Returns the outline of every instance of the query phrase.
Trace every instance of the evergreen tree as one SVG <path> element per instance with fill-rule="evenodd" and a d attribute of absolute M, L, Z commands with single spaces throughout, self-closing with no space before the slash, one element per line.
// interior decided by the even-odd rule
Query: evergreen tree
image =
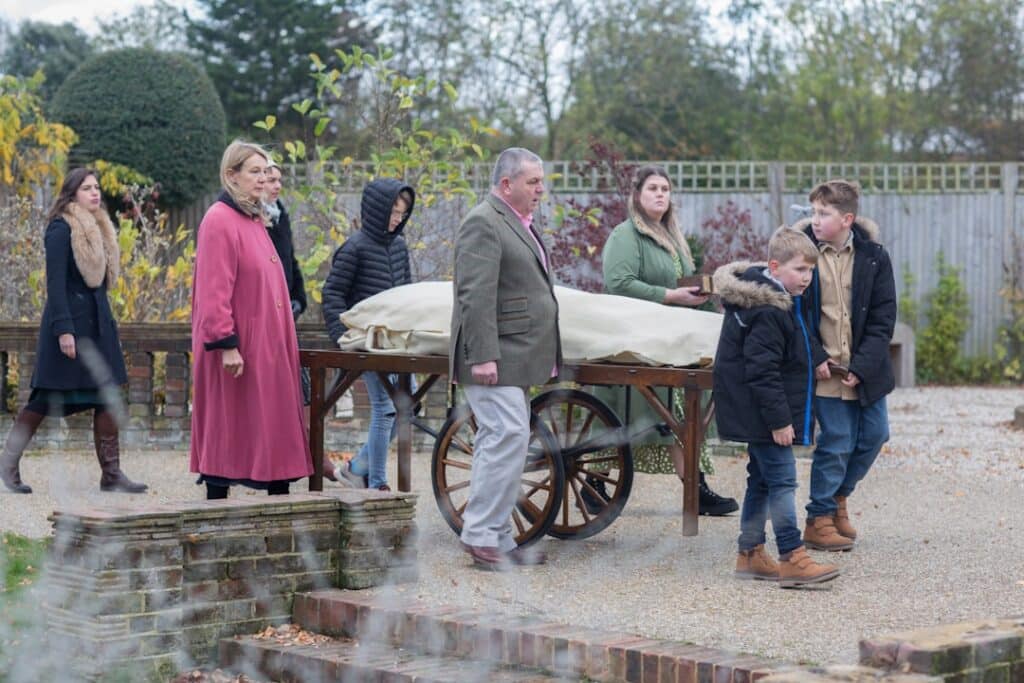
<path fill-rule="evenodd" d="M 352 2 L 325 2 L 321 0 L 197 0 L 202 12 L 186 19 L 190 47 L 198 53 L 219 94 L 227 116 L 229 129 L 235 133 L 248 131 L 254 122 L 272 113 L 278 117 L 278 126 L 288 128 L 300 120 L 290 106 L 314 95 L 314 82 L 311 77 L 309 55 L 314 52 L 325 58 L 332 56 L 335 49 L 349 49 L 354 46 L 367 47 L 372 41 L 372 33 L 356 13 L 357 5 Z"/>

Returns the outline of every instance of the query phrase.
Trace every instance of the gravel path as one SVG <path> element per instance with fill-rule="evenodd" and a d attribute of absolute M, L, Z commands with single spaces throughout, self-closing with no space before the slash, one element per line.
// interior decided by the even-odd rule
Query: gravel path
<path fill-rule="evenodd" d="M 681 489 L 671 476 L 636 474 L 632 495 L 621 517 L 608 529 L 587 541 L 540 541 L 550 558 L 549 565 L 498 575 L 474 570 L 434 506 L 428 475 L 428 455 L 415 456 L 414 488 L 423 493 L 419 505 L 421 579 L 417 584 L 383 589 L 430 602 L 463 605 L 728 648 L 791 661 L 853 663 L 859 638 L 968 619 L 1024 614 L 1024 506 L 1020 505 L 1024 470 L 1024 432 L 1011 429 L 1014 407 L 1024 404 L 1023 389 L 929 388 L 898 390 L 889 400 L 893 436 L 869 477 L 851 499 L 852 520 L 862 534 L 854 552 L 827 556 L 841 565 L 844 575 L 820 589 L 788 592 L 770 584 L 737 581 L 731 576 L 739 518 L 701 518 L 699 537 L 681 537 Z M 132 497 L 98 493 L 99 466 L 81 453 L 52 453 L 23 460 L 23 477 L 37 489 L 33 496 L 2 495 L 2 528 L 35 537 L 49 534 L 48 513 L 61 504 L 130 500 L 140 505 L 203 495 L 187 471 L 187 455 L 175 453 L 128 453 L 124 459 L 127 473 L 152 485 L 149 495 Z M 745 460 L 720 457 L 713 483 L 719 492 L 742 496 Z M 805 502 L 810 461 L 799 460 L 798 506 Z"/>

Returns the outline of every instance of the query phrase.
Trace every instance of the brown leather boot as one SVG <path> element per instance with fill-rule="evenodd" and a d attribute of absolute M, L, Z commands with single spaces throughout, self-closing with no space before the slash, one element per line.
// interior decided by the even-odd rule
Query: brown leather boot
<path fill-rule="evenodd" d="M 775 581 L 779 580 L 779 566 L 775 561 L 765 550 L 764 545 L 760 544 L 748 551 L 740 551 L 737 556 L 736 567 L 734 574 L 735 578 L 744 579 Z"/>
<path fill-rule="evenodd" d="M 28 494 L 33 493 L 31 487 L 21 481 L 19 463 L 25 448 L 38 428 L 45 416 L 23 408 L 18 415 L 7 437 L 0 460 L 0 479 L 8 490 L 21 494 Z"/>
<path fill-rule="evenodd" d="M 855 543 L 850 539 L 839 534 L 831 516 L 821 516 L 807 519 L 803 537 L 804 543 L 808 548 L 829 551 L 850 551 Z"/>
<path fill-rule="evenodd" d="M 111 413 L 97 410 L 94 416 L 94 442 L 97 456 L 102 472 L 100 483 L 100 491 L 132 493 L 144 493 L 149 487 L 145 484 L 133 482 L 121 470 L 119 464 L 119 440 L 117 426 Z"/>
<path fill-rule="evenodd" d="M 838 533 L 843 536 L 851 540 L 855 540 L 857 536 L 857 532 L 850 522 L 847 507 L 847 497 L 843 496 L 835 496 L 835 500 L 837 504 L 837 510 L 834 519 L 834 524 Z"/>
<path fill-rule="evenodd" d="M 798 588 L 803 586 L 827 582 L 839 576 L 840 571 L 838 566 L 826 564 L 820 564 L 814 561 L 808 554 L 805 547 L 801 546 L 790 553 L 789 558 L 780 562 L 779 569 L 779 585 L 783 588 Z"/>

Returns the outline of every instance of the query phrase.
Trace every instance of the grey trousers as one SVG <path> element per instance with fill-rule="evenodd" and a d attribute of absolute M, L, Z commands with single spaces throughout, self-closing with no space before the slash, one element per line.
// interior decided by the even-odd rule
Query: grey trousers
<path fill-rule="evenodd" d="M 516 547 L 511 520 L 511 514 L 520 490 L 521 478 L 526 461 L 530 430 L 530 411 L 526 391 L 523 387 L 501 386 L 462 385 L 478 425 L 473 448 L 469 497 L 463 516 L 462 542 L 473 546 L 496 547 L 499 551 L 508 552 Z"/>

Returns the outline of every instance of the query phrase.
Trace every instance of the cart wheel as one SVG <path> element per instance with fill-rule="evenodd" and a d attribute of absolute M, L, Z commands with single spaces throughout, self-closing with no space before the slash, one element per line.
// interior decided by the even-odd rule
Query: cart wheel
<path fill-rule="evenodd" d="M 510 518 L 518 546 L 524 546 L 542 537 L 549 529 L 558 511 L 565 489 L 565 475 L 557 444 L 551 432 L 531 414 L 531 434 L 527 459 L 521 481 L 520 495 Z M 452 530 L 461 534 L 463 523 L 463 515 L 469 496 L 470 474 L 476 423 L 468 405 L 460 405 L 454 409 L 438 433 L 432 456 L 432 480 L 435 499 L 442 515 Z"/>
<path fill-rule="evenodd" d="M 565 495 L 549 534 L 558 538 L 587 538 L 603 530 L 617 518 L 629 497 L 633 480 L 633 462 L 631 448 L 620 420 L 606 404 L 591 394 L 576 389 L 557 389 L 536 396 L 531 403 L 532 411 L 552 433 L 560 448 L 566 476 Z"/>

